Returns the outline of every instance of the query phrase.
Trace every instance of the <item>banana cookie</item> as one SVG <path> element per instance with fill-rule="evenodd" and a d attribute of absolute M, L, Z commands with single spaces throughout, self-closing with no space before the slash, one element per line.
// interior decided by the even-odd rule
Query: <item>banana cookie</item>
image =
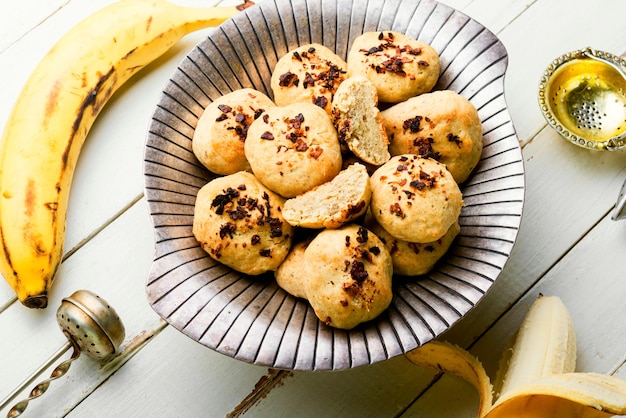
<path fill-rule="evenodd" d="M 383 228 L 370 216 L 368 216 L 365 226 L 378 236 L 388 249 L 392 258 L 394 274 L 406 276 L 411 276 L 424 275 L 433 269 L 436 264 L 446 253 L 460 231 L 460 226 L 458 222 L 453 223 L 444 236 L 435 241 L 427 243 L 414 243 L 396 239 L 392 236 Z"/>
<path fill-rule="evenodd" d="M 371 195 L 371 188 L 369 180 L 369 175 L 365 166 L 359 163 L 354 163 L 342 171 L 329 182 L 323 184 L 303 194 L 287 200 L 283 209 L 283 215 L 286 221 L 295 226 L 317 229 L 326 228 L 335 228 L 352 221 L 364 214 L 369 206 Z"/>
<path fill-rule="evenodd" d="M 392 155 L 417 154 L 427 158 L 433 158 L 445 164 L 457 182 L 462 183 L 468 178 L 480 159 L 483 147 L 482 138 L 482 125 L 477 110 L 469 100 L 455 92 L 447 90 L 423 94 L 393 106 L 381 112 L 384 124 L 390 143 L 389 149 Z"/>
<path fill-rule="evenodd" d="M 375 171 L 371 178 L 372 195 L 370 209 L 375 219 L 389 234 L 399 240 L 417 243 L 429 243 L 440 239 L 458 219 L 463 205 L 462 195 L 457 183 L 443 164 L 433 159 L 426 159 L 414 154 L 406 154 L 393 157 L 386 163 Z"/>
<path fill-rule="evenodd" d="M 268 188 L 286 198 L 294 197 L 334 178 L 340 171 L 342 164 L 341 151 L 336 131 L 328 114 L 318 106 L 307 103 L 295 103 L 288 106 L 270 108 L 250 125 L 244 148 L 246 157 L 256 177 Z"/>
<path fill-rule="evenodd" d="M 306 281 L 311 278 L 307 271 L 304 259 L 304 254 L 306 249 L 310 243 L 312 239 L 305 239 L 294 244 L 286 258 L 275 271 L 275 278 L 278 285 L 280 287 L 288 293 L 296 297 L 306 299 Z"/>
<path fill-rule="evenodd" d="M 250 172 L 240 172 L 229 175 L 215 178 L 200 189 L 196 201 L 193 222 L 193 233 L 203 249 L 214 259 L 240 272 L 251 275 L 256 275 L 277 269 L 289 252 L 292 243 L 293 229 L 283 218 L 281 213 L 284 199 L 266 188 Z"/>
<path fill-rule="evenodd" d="M 362 76 L 355 76 L 347 79 L 340 85 L 335 94 L 333 101 L 331 115 L 338 132 L 340 144 L 345 146 L 364 162 L 370 164 L 378 166 L 387 161 L 390 157 L 387 134 L 382 122 L 382 117 L 378 108 L 378 97 L 376 88 L 371 81 Z"/>
<path fill-rule="evenodd" d="M 244 152 L 244 144 L 250 124 L 267 109 L 275 105 L 271 99 L 261 92 L 248 88 L 244 88 L 225 95 L 208 105 L 202 114 L 196 126 L 192 142 L 193 153 L 206 168 L 216 174 L 226 175 L 245 170 L 251 170 Z"/>
<path fill-rule="evenodd" d="M 376 87 L 379 100 L 386 103 L 397 103 L 412 97 L 432 90 L 438 80 L 440 71 L 440 62 L 438 53 L 429 45 L 398 32 L 392 31 L 381 31 L 379 32 L 366 32 L 356 38 L 350 48 L 347 59 L 348 76 L 362 75 L 372 81 Z"/>
<path fill-rule="evenodd" d="M 351 329 L 364 322 L 374 319 L 388 307 L 392 299 L 392 278 L 393 270 L 391 258 L 387 249 L 377 236 L 362 226 L 354 224 L 349 224 L 337 229 L 325 229 L 313 239 L 304 252 L 304 257 L 309 278 L 305 282 L 305 294 L 317 317 L 326 324 L 336 328 Z"/>
<path fill-rule="evenodd" d="M 324 45 L 314 43 L 300 46 L 290 51 L 279 59 L 272 73 L 270 83 L 276 105 L 283 106 L 297 102 L 313 103 L 330 113 L 333 96 L 337 88 L 346 77 L 346 62 Z"/>

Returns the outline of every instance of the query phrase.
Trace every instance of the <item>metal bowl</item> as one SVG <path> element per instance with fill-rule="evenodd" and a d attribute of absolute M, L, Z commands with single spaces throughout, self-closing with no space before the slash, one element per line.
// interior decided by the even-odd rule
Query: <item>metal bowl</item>
<path fill-rule="evenodd" d="M 584 148 L 598 150 L 617 150 L 626 146 L 626 60 L 607 52 L 586 48 L 567 53 L 554 60 L 545 71 L 539 84 L 539 101 L 541 109 L 550 126 L 567 140 Z"/>
<path fill-rule="evenodd" d="M 496 36 L 474 20 L 452 8 L 432 0 L 264 0 L 227 21 L 190 52 L 168 82 L 154 112 L 146 142 L 144 158 L 145 191 L 154 228 L 156 244 L 155 257 L 146 283 L 148 302 L 161 317 L 185 335 L 211 349 L 246 362 L 282 369 L 313 370 L 346 369 L 382 361 L 403 354 L 440 335 L 472 309 L 492 286 L 508 260 L 520 226 L 524 196 L 524 166 L 520 147 L 504 98 L 504 76 L 507 65 L 507 52 Z M 270 75 L 278 59 L 296 46 L 316 42 L 326 45 L 344 59 L 353 39 L 365 31 L 395 30 L 429 43 L 440 53 L 442 71 L 436 89 L 451 89 L 468 98 L 477 107 L 484 131 L 482 158 L 471 176 L 462 186 L 465 205 L 460 216 L 461 232 L 445 258 L 430 274 L 418 277 L 394 277 L 394 298 L 388 310 L 374 320 L 349 331 L 330 328 L 317 319 L 308 302 L 291 296 L 277 286 L 272 274 L 254 278 L 237 273 L 211 259 L 199 246 L 192 233 L 195 197 L 199 189 L 213 177 L 196 159 L 190 147 L 194 129 L 203 109 L 212 101 L 235 89 L 250 87 L 271 95 Z"/>

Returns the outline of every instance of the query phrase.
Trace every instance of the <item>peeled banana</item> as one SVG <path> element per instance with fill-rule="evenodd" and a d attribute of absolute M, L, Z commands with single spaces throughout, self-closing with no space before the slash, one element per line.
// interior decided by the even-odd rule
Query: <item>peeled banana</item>
<path fill-rule="evenodd" d="M 496 381 L 495 394 L 506 393 L 515 388 L 522 387 L 535 382 L 538 378 L 542 378 L 550 375 L 574 372 L 576 365 L 576 339 L 574 325 L 568 310 L 559 298 L 542 296 L 537 299 L 527 314 L 515 336 L 510 349 L 505 349 L 506 354 L 501 361 Z"/>
<path fill-rule="evenodd" d="M 102 108 L 117 89 L 134 74 L 165 52 L 186 34 L 205 27 L 216 26 L 252 3 L 229 7 L 192 8 L 175 5 L 163 0 L 121 0 L 94 13 L 67 32 L 41 61 L 25 84 L 4 129 L 0 147 L 0 273 L 14 290 L 22 304 L 30 308 L 46 308 L 48 299 L 47 294 L 61 261 L 65 231 L 65 221 L 71 182 L 80 151 L 91 126 Z"/>
<path fill-rule="evenodd" d="M 481 400 L 477 418 L 552 418 L 556 417 L 579 418 L 596 418 L 626 415 L 626 381 L 608 375 L 574 372 L 576 360 L 576 347 L 574 325 L 567 309 L 558 297 L 540 296 L 532 305 L 514 339 L 511 346 L 505 350 L 496 378 L 496 382 L 493 388 L 483 367 L 475 357 L 462 348 L 443 342 L 432 341 L 406 354 L 407 358 L 415 364 L 455 375 L 468 381 L 478 390 Z"/>

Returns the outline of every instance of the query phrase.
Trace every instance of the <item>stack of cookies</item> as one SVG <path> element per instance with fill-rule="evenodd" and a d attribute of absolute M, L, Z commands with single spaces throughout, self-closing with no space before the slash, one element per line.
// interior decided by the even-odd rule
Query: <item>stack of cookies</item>
<path fill-rule="evenodd" d="M 440 74 L 439 54 L 430 46 L 396 31 L 366 32 L 354 40 L 345 61 L 322 44 L 301 45 L 279 59 L 271 76 L 272 98 L 248 87 L 221 97 L 206 108 L 196 127 L 192 148 L 199 161 L 218 176 L 201 189 L 196 199 L 193 232 L 203 249 L 216 260 L 244 274 L 257 275 L 272 271 L 279 286 L 294 296 L 308 300 L 320 320 L 332 327 L 350 329 L 383 313 L 393 298 L 392 277 L 422 275 L 432 270 L 451 245 L 460 230 L 458 219 L 464 202 L 460 188 L 478 163 L 482 150 L 482 126 L 476 109 L 467 99 L 452 91 L 432 91 Z"/>

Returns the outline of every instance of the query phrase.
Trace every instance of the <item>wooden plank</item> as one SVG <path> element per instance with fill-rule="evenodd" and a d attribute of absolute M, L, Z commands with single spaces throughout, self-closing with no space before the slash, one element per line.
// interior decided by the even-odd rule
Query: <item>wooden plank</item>
<path fill-rule="evenodd" d="M 0 49 L 1 67 L 3 76 L 0 80 L 0 84 L 5 98 L 0 103 L 0 125 L 4 126 L 10 110 L 32 70 L 63 34 L 85 16 L 108 4 L 111 0 L 101 0 L 89 2 L 79 2 L 30 0 L 21 2 L 17 5 L 11 5 L 11 11 L 3 10 L 2 17 L 3 23 L 2 30 L 12 33 L 16 41 L 12 42 L 10 46 Z M 24 24 L 20 22 L 32 20 L 40 24 Z M 8 8 L 7 3 L 3 2 L 3 8 Z M 11 61 L 20 65 L 10 65 Z"/>
<path fill-rule="evenodd" d="M 493 32 L 497 34 L 505 28 L 536 1 L 520 0 L 513 0 L 493 2 L 482 0 L 473 0 L 459 9 L 479 22 Z"/>
<path fill-rule="evenodd" d="M 0 4 L 0 53 L 16 42 L 24 35 L 39 25 L 43 24 L 50 16 L 66 5 L 67 0 L 30 0 L 10 3 L 5 1 Z"/>
<path fill-rule="evenodd" d="M 51 301 L 52 308 L 79 286 L 98 291 L 118 309 L 128 328 L 122 357 L 108 367 L 81 357 L 65 377 L 54 382 L 45 396 L 33 402 L 25 416 L 59 416 L 73 409 L 72 416 L 127 416 L 224 415 L 232 410 L 250 415 L 295 416 L 346 415 L 382 416 L 399 414 L 430 381 L 433 373 L 417 368 L 401 358 L 370 367 L 335 373 L 287 373 L 269 393 L 259 390 L 260 397 L 242 405 L 257 384 L 276 376 L 276 372 L 241 363 L 207 350 L 168 327 L 162 332 L 164 324 L 146 305 L 143 285 L 152 254 L 152 236 L 144 200 L 137 203 L 115 220 L 111 219 L 141 195 L 141 153 L 148 119 L 160 90 L 153 87 L 164 83 L 176 62 L 197 42 L 193 37 L 182 42 L 172 54 L 160 61 L 116 96 L 94 128 L 78 167 L 70 211 L 68 242 L 72 249 L 105 224 L 112 223 L 65 262 Z M 561 289 L 560 277 L 567 272 L 581 282 L 581 272 L 592 272 L 591 267 L 581 265 L 586 247 L 606 243 L 604 228 L 616 226 L 605 220 L 571 253 L 582 257 L 565 267 L 564 261 L 553 267 L 563 253 L 609 211 L 625 174 L 623 154 L 595 154 L 570 146 L 547 129 L 525 147 L 528 188 L 526 212 L 516 250 L 497 287 L 471 315 L 446 336 L 469 344 L 539 278 L 552 281 L 547 288 Z M 533 45 L 544 35 L 565 29 L 562 25 L 551 23 L 559 7 L 587 10 L 580 4 L 539 0 L 518 16 L 522 3 L 515 0 L 505 2 L 503 21 L 488 0 L 445 2 L 465 9 L 472 16 L 498 30 L 513 57 L 507 77 L 507 97 L 514 106 L 514 117 L 526 143 L 546 124 L 536 113 L 536 103 L 527 72 L 544 68 L 534 60 L 551 59 L 554 46 L 591 38 L 589 33 L 572 26 L 553 44 L 546 42 L 542 51 L 532 51 Z M 54 324 L 53 311 L 24 313 L 22 307 L 14 304 L 0 315 L 0 370 L 12 379 L 0 379 L 0 394 L 6 392 L 47 357 L 65 339 Z M 442 402 L 458 405 L 448 416 L 476 416 L 470 387 L 447 386 L 443 379 L 441 396 L 433 389 L 412 408 L 410 416 L 432 416 Z M 513 329 L 521 318 L 525 297 L 501 322 L 502 331 L 491 330 L 476 346 L 476 351 L 493 362 L 495 350 L 487 343 Z M 601 342 L 582 343 L 581 364 L 619 364 L 619 345 L 608 351 L 607 342 Z M 8 65 L 21 55 L 14 46 L 0 54 L 0 69 L 18 78 L 26 76 Z M 615 31 L 600 31 L 592 36 L 619 48 L 621 25 L 614 26 Z M 25 49 L 48 37 L 48 31 L 38 28 L 18 41 Z M 605 300 L 584 299 L 572 288 L 572 300 L 586 310 L 601 309 Z M 601 335 L 590 319 L 582 325 L 585 339 Z M 0 286 L 0 303 L 10 300 L 10 291 L 3 282 Z M 624 247 L 617 238 L 624 236 L 623 225 L 607 241 Z M 0 89 L 17 94 L 13 84 L 1 80 Z M 56 15 L 44 26 L 66 27 Z M 8 113 L 6 99 L 0 102 L 0 122 Z M 71 7 L 90 7 L 95 3 L 73 1 Z M 111 174 L 112 161 L 124 170 Z M 616 374 L 626 378 L 626 366 L 622 366 Z M 606 1 L 607 7 L 618 7 L 616 2 Z M 617 12 L 607 20 L 615 24 Z M 566 191 L 577 186 L 578 195 Z M 624 334 L 620 327 L 613 337 Z M 525 65 L 530 55 L 534 64 Z"/>
<path fill-rule="evenodd" d="M 108 379 L 90 396 L 72 410 L 71 416 L 81 417 L 140 416 L 158 416 L 169 417 L 191 416 L 224 417 L 243 399 L 254 390 L 257 383 L 262 384 L 266 374 L 271 374 L 266 368 L 247 364 L 224 356 L 204 347 L 180 333 L 172 327 L 168 327 L 138 353 L 121 369 Z"/>
<path fill-rule="evenodd" d="M 51 354 L 66 341 L 56 322 L 55 313 L 63 297 L 68 296 L 78 289 L 88 289 L 99 295 L 115 308 L 125 325 L 126 337 L 122 346 L 122 359 L 130 356 L 141 341 L 158 332 L 165 325 L 147 304 L 145 297 L 145 279 L 152 260 L 153 248 L 153 234 L 147 211 L 147 203 L 142 200 L 130 208 L 125 214 L 79 250 L 62 265 L 59 279 L 50 295 L 50 307 L 39 311 L 29 310 L 16 303 L 0 315 L 0 367 L 4 376 L 0 381 L 0 393 L 4 396 L 48 359 Z M 46 396 L 39 399 L 36 403 L 41 405 L 39 411 L 62 411 L 75 405 L 89 392 L 89 388 L 93 389 L 120 365 L 107 368 L 107 362 L 101 363 L 92 360 L 86 355 L 75 362 L 66 376 L 54 382 L 51 386 L 60 387 L 61 397 Z"/>
<path fill-rule="evenodd" d="M 54 319 L 54 313 L 62 298 L 81 288 L 92 290 L 103 297 L 115 308 L 125 324 L 126 336 L 118 357 L 101 362 L 95 361 L 84 355 L 75 361 L 66 375 L 53 382 L 45 395 L 31 402 L 24 416 L 61 416 L 83 402 L 91 407 L 76 411 L 77 416 L 111 416 L 111 396 L 115 396 L 120 415 L 132 411 L 138 416 L 151 411 L 148 415 L 157 416 L 170 409 L 173 417 L 185 404 L 165 404 L 157 402 L 171 400 L 171 392 L 181 391 L 180 398 L 203 411 L 213 411 L 216 405 L 227 411 L 234 407 L 249 393 L 268 371 L 264 368 L 242 363 L 211 351 L 169 327 L 162 339 L 160 332 L 167 326 L 150 308 L 145 298 L 145 280 L 153 255 L 153 234 L 145 201 L 141 200 L 70 257 L 62 266 L 62 279 L 57 283 L 51 295 L 50 308 L 45 311 L 25 311 L 34 317 L 31 324 L 26 324 L 23 307 L 15 303 L 0 315 L 0 368 L 9 378 L 0 379 L 0 394 L 8 393 L 52 354 L 65 340 Z M 208 381 L 218 376 L 224 392 L 213 390 L 214 398 L 202 397 Z M 51 366 L 36 382 L 50 375 Z M 193 403 L 198 399 L 205 399 L 207 403 Z M 26 397 L 24 392 L 16 401 Z M 146 355 L 135 355 L 146 350 Z M 183 380 L 176 382 L 174 375 Z M 17 322 L 20 327 L 10 327 Z"/>
<path fill-rule="evenodd" d="M 50 307 L 44 311 L 31 311 L 17 304 L 8 305 L 13 297 L 12 292 L 3 281 L 0 326 L 3 377 L 0 382 L 0 393 L 6 394 L 49 357 L 54 350 L 65 342 L 65 338 L 55 324 L 54 313 L 62 296 L 68 295 L 78 286 L 98 291 L 117 307 L 121 316 L 133 318 L 134 322 L 127 323 L 127 336 L 122 355 L 111 365 L 94 368 L 94 362 L 87 358 L 73 365 L 70 374 L 51 385 L 50 393 L 29 407 L 30 416 L 49 416 L 56 409 L 60 415 L 94 390 L 145 340 L 161 330 L 164 324 L 148 306 L 145 300 L 144 283 L 153 252 L 153 236 L 144 201 L 125 211 L 121 218 L 63 263 L 59 276 L 50 296 Z M 191 48 L 205 36 L 207 31 L 199 31 L 185 38 L 169 53 L 142 72 L 141 76 L 131 81 L 109 104 L 92 130 L 77 168 L 68 220 L 67 244 L 70 249 L 80 247 L 93 233 L 109 223 L 141 196 L 143 182 L 141 164 L 146 127 L 162 86 L 177 64 Z M 43 39 L 52 41 L 81 17 L 93 11 L 78 11 L 68 6 L 0 55 L 5 70 L 16 72 L 17 78 L 3 77 L 7 94 L 0 110 L 4 123 L 26 77 L 23 69 L 9 64 L 24 51 L 35 51 L 27 66 L 33 67 L 49 46 Z M 137 258 L 138 252 L 146 257 L 143 265 Z M 109 274 L 118 279 L 116 287 L 111 282 Z M 129 292 L 128 283 L 133 283 L 135 292 Z M 123 301 L 111 296 L 119 293 Z M 56 398 L 51 392 L 58 386 Z M 65 401 L 59 403 L 59 392 Z M 115 173 L 111 173 L 113 167 L 119 167 Z M 120 221 L 125 226 L 119 231 Z M 92 2 L 94 11 L 97 3 Z"/>
<path fill-rule="evenodd" d="M 527 309 L 540 293 L 559 296 L 569 310 L 576 329 L 578 348 L 577 370 L 587 372 L 612 373 L 626 361 L 626 348 L 623 343 L 626 332 L 626 321 L 621 320 L 626 314 L 626 304 L 622 303 L 626 295 L 626 289 L 623 285 L 623 266 L 621 260 L 626 250 L 626 223 L 622 222 L 617 223 L 606 217 L 575 247 L 547 272 L 540 282 L 526 293 L 523 297 L 489 332 L 475 347 L 476 354 L 484 358 L 485 366 L 490 373 L 495 373 L 496 364 L 487 358 L 486 352 L 492 352 L 495 347 L 501 347 L 504 340 L 510 336 L 524 317 Z"/>

